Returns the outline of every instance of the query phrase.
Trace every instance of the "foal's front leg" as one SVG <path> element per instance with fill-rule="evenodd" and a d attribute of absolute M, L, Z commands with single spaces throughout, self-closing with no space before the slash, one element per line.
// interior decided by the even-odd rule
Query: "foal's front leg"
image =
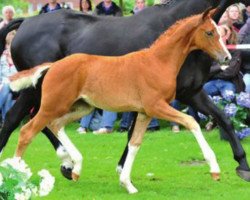
<path fill-rule="evenodd" d="M 153 116 L 157 118 L 175 122 L 181 124 L 191 131 L 194 135 L 201 149 L 205 159 L 208 163 L 210 167 L 210 172 L 214 180 L 218 180 L 219 178 L 220 169 L 218 164 L 214 153 L 207 142 L 206 141 L 201 131 L 201 129 L 199 125 L 194 119 L 194 118 L 181 112 L 176 110 L 173 108 L 163 100 L 159 100 L 153 107 L 149 107 L 146 111 L 151 116 Z"/>
<path fill-rule="evenodd" d="M 131 178 L 130 176 L 134 160 L 137 153 L 142 142 L 143 137 L 147 127 L 151 119 L 151 118 L 143 114 L 139 113 L 137 118 L 134 130 L 131 138 L 128 145 L 128 153 L 125 161 L 124 166 L 120 175 L 120 181 L 121 185 L 125 187 L 130 194 L 132 194 L 138 192 L 138 191 L 133 185 L 131 182 Z"/>

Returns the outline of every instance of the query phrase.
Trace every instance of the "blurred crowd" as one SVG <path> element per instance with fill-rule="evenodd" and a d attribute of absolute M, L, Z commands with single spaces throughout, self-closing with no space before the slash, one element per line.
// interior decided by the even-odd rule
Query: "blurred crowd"
<path fill-rule="evenodd" d="M 236 48 L 233 48 L 230 51 L 232 55 L 232 59 L 228 65 L 222 70 L 218 63 L 214 62 L 210 69 L 209 80 L 205 83 L 203 88 L 211 98 L 215 96 L 219 96 L 223 99 L 227 100 L 230 95 L 233 102 L 233 96 L 242 92 L 246 93 L 250 96 L 250 63 L 244 62 L 243 61 L 242 51 Z M 219 29 L 223 42 L 228 45 L 233 45 L 233 47 L 237 44 L 248 44 L 250 41 L 250 6 L 245 6 L 242 4 L 235 4 L 228 7 L 218 23 Z M 134 113 L 130 112 L 122 113 L 118 113 L 97 109 L 94 110 L 94 111 L 80 120 L 80 124 L 77 130 L 78 134 L 84 134 L 90 131 L 96 134 L 102 134 L 111 133 L 115 130 L 114 125 L 118 123 L 118 131 L 122 133 L 128 130 L 133 120 Z M 16 72 L 16 69 L 12 61 L 10 50 L 11 42 L 15 34 L 15 30 L 7 36 L 5 49 L 0 59 L 0 101 L 1 119 L 4 120 L 7 112 L 11 107 L 17 97 L 10 90 L 8 77 Z M 94 7 L 90 0 L 79 0 L 79 11 L 89 15 L 111 16 L 122 17 L 122 10 L 116 3 L 111 0 L 104 0 L 102 1 Z M 43 6 L 39 13 L 40 14 L 44 14 L 50 12 L 55 12 L 61 9 L 70 9 L 67 5 L 58 3 L 57 0 L 48 0 L 48 3 Z M 15 10 L 13 6 L 9 5 L 4 7 L 2 11 L 3 18 L 0 23 L 0 29 L 9 23 L 14 18 Z M 191 115 L 198 121 L 202 120 L 199 114 L 192 107 L 187 107 L 176 100 L 175 100 L 170 104 L 175 108 L 181 110 L 183 109 Z M 135 15 L 147 8 L 147 4 L 146 0 L 135 0 L 133 10 L 131 10 L 131 15 Z M 159 120 L 153 118 L 148 127 L 148 131 L 157 131 L 161 128 L 160 125 Z M 217 125 L 213 120 L 209 120 L 205 127 L 208 131 L 213 129 Z M 180 130 L 180 125 L 173 123 L 169 123 L 173 132 L 178 133 Z M 154 3 L 166 3 L 170 0 L 159 0 Z"/>

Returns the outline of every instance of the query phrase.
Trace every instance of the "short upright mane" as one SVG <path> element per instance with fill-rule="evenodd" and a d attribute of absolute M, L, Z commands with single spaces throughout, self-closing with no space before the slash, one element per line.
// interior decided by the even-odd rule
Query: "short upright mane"
<path fill-rule="evenodd" d="M 189 27 L 185 26 L 185 31 L 189 31 L 188 32 L 192 30 L 197 24 L 197 20 L 199 16 L 200 15 L 194 15 L 190 16 L 190 17 L 179 20 L 174 24 L 171 26 L 162 34 L 160 36 L 151 46 L 159 45 L 158 44 L 163 38 L 166 39 L 166 37 L 170 38 L 176 31 L 180 26 L 186 25 L 187 22 L 192 22 L 192 24 L 189 23 Z M 175 37 L 177 38 L 176 35 Z"/>

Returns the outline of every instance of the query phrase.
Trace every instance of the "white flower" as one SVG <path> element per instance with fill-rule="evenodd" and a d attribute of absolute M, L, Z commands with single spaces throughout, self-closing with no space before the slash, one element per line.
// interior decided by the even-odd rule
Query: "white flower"
<path fill-rule="evenodd" d="M 15 193 L 15 198 L 14 196 L 15 200 L 27 200 L 29 199 L 26 199 L 25 194 L 21 193 Z"/>
<path fill-rule="evenodd" d="M 33 187 L 31 188 L 32 194 L 34 194 L 36 197 L 38 194 L 38 188 L 37 187 Z"/>
<path fill-rule="evenodd" d="M 26 199 L 30 199 L 32 194 L 32 191 L 28 188 L 27 188 L 24 186 L 21 188 L 23 193 L 22 194 L 24 195 Z"/>
<path fill-rule="evenodd" d="M 41 170 L 38 174 L 41 178 L 41 182 L 38 188 L 37 186 L 36 186 L 29 180 L 32 175 L 30 168 L 27 165 L 21 158 L 14 157 L 14 158 L 4 160 L 0 165 L 8 170 L 9 168 L 8 181 L 10 181 L 14 176 L 15 178 L 15 173 L 12 173 L 14 168 L 17 174 L 18 173 L 21 175 L 20 178 L 14 188 L 13 186 L 13 192 L 16 194 L 14 196 L 15 200 L 30 200 L 32 197 L 32 195 L 38 196 L 44 196 L 48 195 L 53 188 L 54 186 L 55 178 L 46 170 Z M 4 187 L 3 182 L 4 177 L 3 176 L 0 172 L 0 186 Z"/>
<path fill-rule="evenodd" d="M 9 165 L 14 168 L 14 169 L 18 171 L 26 174 L 26 180 L 28 180 L 32 175 L 32 173 L 30 169 L 26 163 L 19 157 L 12 157 L 14 158 L 10 158 L 5 160 L 1 163 L 1 166 L 6 167 Z"/>
<path fill-rule="evenodd" d="M 39 192 L 39 196 L 44 196 L 48 195 L 53 188 L 54 186 L 55 178 L 46 170 L 44 169 L 40 171 L 39 170 L 38 175 L 41 176 L 42 180 L 40 184 L 38 194 Z"/>
<path fill-rule="evenodd" d="M 0 187 L 3 183 L 3 177 L 1 173 L 0 174 Z"/>

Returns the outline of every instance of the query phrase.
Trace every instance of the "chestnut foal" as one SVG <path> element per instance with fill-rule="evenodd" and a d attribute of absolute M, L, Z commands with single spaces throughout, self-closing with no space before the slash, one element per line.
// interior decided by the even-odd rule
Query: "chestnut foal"
<path fill-rule="evenodd" d="M 47 125 L 59 139 L 71 156 L 74 163 L 72 175 L 72 180 L 78 180 L 82 166 L 82 156 L 66 135 L 63 127 L 68 123 L 90 113 L 94 107 L 117 112 L 134 111 L 139 112 L 133 134 L 129 144 L 129 148 L 124 167 L 120 175 L 120 182 L 126 188 L 129 193 L 136 193 L 137 189 L 131 184 L 130 176 L 133 163 L 142 141 L 146 128 L 152 117 L 176 122 L 183 125 L 193 133 L 210 167 L 210 171 L 214 179 L 218 179 L 220 171 L 215 155 L 203 136 L 199 125 L 192 117 L 187 115 L 172 108 L 169 104 L 175 97 L 176 83 L 176 77 L 185 59 L 190 51 L 197 49 L 202 49 L 215 59 L 221 62 L 231 59 L 231 56 L 224 45 L 218 32 L 217 27 L 210 17 L 215 11 L 207 11 L 200 15 L 193 16 L 179 21 L 163 34 L 159 38 L 153 45 L 149 48 L 122 56 L 115 57 L 90 55 L 84 54 L 75 54 L 53 63 L 45 64 L 36 68 L 29 72 L 22 72 L 12 78 L 11 88 L 17 83 L 28 81 L 33 82 L 32 76 L 37 80 L 41 75 L 47 73 L 43 80 L 41 105 L 40 109 L 34 118 L 24 126 L 22 127 L 16 152 L 16 156 L 21 157 L 34 136 Z M 29 83 L 26 83 L 19 87 L 29 87 Z"/>

